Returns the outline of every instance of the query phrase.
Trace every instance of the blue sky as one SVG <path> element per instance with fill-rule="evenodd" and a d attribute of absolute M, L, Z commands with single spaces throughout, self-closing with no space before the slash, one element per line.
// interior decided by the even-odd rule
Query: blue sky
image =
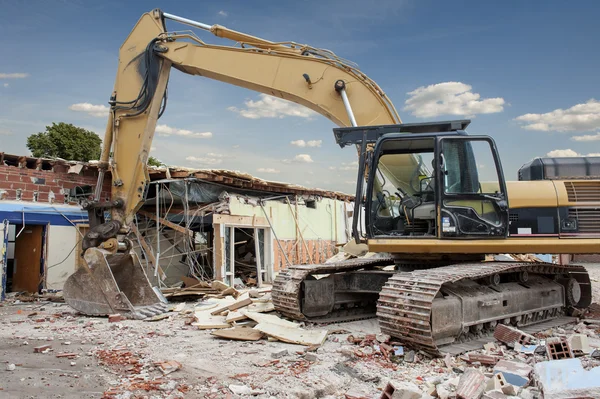
<path fill-rule="evenodd" d="M 470 134 L 488 134 L 497 141 L 507 179 L 516 179 L 518 168 L 535 156 L 600 154 L 600 85 L 597 18 L 600 13 L 600 2 L 448 1 L 421 0 L 369 1 L 107 1 L 97 2 L 81 0 L 12 1 L 0 0 L 0 28 L 5 36 L 0 64 L 0 152 L 27 155 L 26 138 L 52 122 L 64 121 L 93 130 L 103 136 L 106 116 L 74 104 L 106 105 L 113 86 L 119 47 L 141 14 L 157 7 L 171 13 L 210 24 L 219 24 L 274 41 L 293 41 L 332 50 L 341 57 L 352 60 L 384 89 L 406 122 L 471 118 Z M 354 150 L 336 147 L 332 133 L 333 123 L 319 115 L 310 117 L 292 104 L 275 104 L 249 90 L 172 71 L 169 89 L 169 107 L 160 122 L 171 135 L 155 137 L 152 154 L 168 164 L 199 168 L 218 168 L 239 170 L 268 179 L 349 192 L 353 192 L 356 178 Z M 251 119 L 229 109 L 246 110 L 252 100 L 259 117 Z M 276 105 L 298 116 L 269 117 Z M 319 147 L 297 147 L 291 141 L 322 141 Z M 207 32 L 197 32 L 204 41 L 224 43 Z M 186 131 L 213 134 L 208 138 L 185 135 Z M 184 27 L 169 20 L 167 27 L 175 31 Z M 285 163 L 298 157 L 299 162 Z"/>

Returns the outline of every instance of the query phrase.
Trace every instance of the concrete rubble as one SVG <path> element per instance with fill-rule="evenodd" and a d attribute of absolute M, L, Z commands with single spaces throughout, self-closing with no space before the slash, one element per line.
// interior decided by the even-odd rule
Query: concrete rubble
<path fill-rule="evenodd" d="M 236 290 L 214 284 L 213 293 L 185 297 L 186 302 L 172 302 L 171 311 L 165 318 L 152 322 L 124 319 L 112 322 L 107 318 L 95 318 L 79 315 L 63 303 L 40 298 L 33 301 L 8 300 L 0 304 L 0 397 L 78 397 L 119 398 L 242 398 L 413 399 L 475 399 L 600 397 L 600 320 L 600 315 L 585 313 L 579 321 L 530 335 L 514 326 L 489 336 L 481 348 L 460 354 L 435 357 L 380 332 L 377 321 L 373 319 L 326 325 L 300 323 L 286 319 L 269 307 L 270 295 L 268 287 Z M 559 353 L 573 353 L 571 358 L 552 359 Z"/>

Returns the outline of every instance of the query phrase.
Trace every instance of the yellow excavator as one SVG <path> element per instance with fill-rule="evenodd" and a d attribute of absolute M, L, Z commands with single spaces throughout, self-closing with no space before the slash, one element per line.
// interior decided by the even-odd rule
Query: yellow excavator
<path fill-rule="evenodd" d="M 86 203 L 91 227 L 84 239 L 84 257 L 88 265 L 70 276 L 63 289 L 66 302 L 82 313 L 97 315 L 121 313 L 138 319 L 165 311 L 159 294 L 152 288 L 126 237 L 137 209 L 141 208 L 149 179 L 146 164 L 157 120 L 166 108 L 168 76 L 172 67 L 188 74 L 203 76 L 289 100 L 314 110 L 337 124 L 333 134 L 340 147 L 353 146 L 360 150 L 353 228 L 356 248 L 372 255 L 321 265 L 294 265 L 278 274 L 273 287 L 273 302 L 280 313 L 295 319 L 319 322 L 349 320 L 377 316 L 383 332 L 430 353 L 439 354 L 440 349 L 475 341 L 499 323 L 522 326 L 565 320 L 565 315 L 587 307 L 591 301 L 591 284 L 585 268 L 575 265 L 490 259 L 490 254 L 549 254 L 598 253 L 600 248 L 600 180 L 575 179 L 505 182 L 496 145 L 491 137 L 466 135 L 467 120 L 410 124 L 403 124 L 387 95 L 356 66 L 329 51 L 289 42 L 272 42 L 216 25 L 209 25 L 155 10 L 143 15 L 122 46 L 100 164 L 101 174 L 93 201 Z M 165 20 L 177 21 L 236 42 L 234 46 L 208 45 L 190 31 L 167 31 Z M 104 173 L 110 168 L 113 182 L 111 202 L 98 201 Z M 111 221 L 104 220 L 105 212 L 110 211 Z"/>

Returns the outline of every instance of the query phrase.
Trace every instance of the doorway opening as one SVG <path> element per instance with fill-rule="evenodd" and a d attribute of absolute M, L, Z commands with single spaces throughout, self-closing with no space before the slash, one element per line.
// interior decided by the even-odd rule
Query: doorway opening
<path fill-rule="evenodd" d="M 43 287 L 45 240 L 46 226 L 42 225 L 14 224 L 9 224 L 8 229 L 7 256 L 7 265 L 6 292 L 26 292 L 33 293 L 40 292 Z"/>
<path fill-rule="evenodd" d="M 225 226 L 224 246 L 225 260 L 223 277 L 225 283 L 231 286 L 237 285 L 258 286 L 265 282 L 270 282 L 271 278 L 271 273 L 269 267 L 265 266 L 269 263 L 266 258 L 269 252 L 266 247 L 267 240 L 266 237 L 268 228 L 246 228 L 230 226 Z"/>

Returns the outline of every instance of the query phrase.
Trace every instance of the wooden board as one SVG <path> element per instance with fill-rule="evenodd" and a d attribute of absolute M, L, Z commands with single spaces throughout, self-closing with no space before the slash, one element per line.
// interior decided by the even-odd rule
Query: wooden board
<path fill-rule="evenodd" d="M 259 313 L 266 313 L 275 310 L 274 304 L 271 302 L 255 302 L 245 308 L 244 310 L 247 311 Z"/>
<path fill-rule="evenodd" d="M 323 344 L 327 336 L 327 330 L 306 330 L 296 327 L 297 328 L 285 327 L 267 322 L 265 323 L 260 323 L 253 328 L 264 333 L 269 336 L 274 337 L 281 341 L 291 343 L 309 346 L 319 346 Z"/>
<path fill-rule="evenodd" d="M 242 320 L 247 319 L 247 316 L 239 312 L 235 311 L 232 311 L 228 313 L 226 317 L 226 321 L 229 323 L 231 323 Z"/>
<path fill-rule="evenodd" d="M 217 315 L 227 310 L 236 310 L 249 305 L 252 304 L 252 300 L 249 298 L 247 298 L 240 301 L 237 301 L 232 304 L 226 305 L 218 308 L 212 312 L 210 313 L 213 315 Z"/>
<path fill-rule="evenodd" d="M 277 316 L 268 314 L 264 314 L 255 312 L 249 312 L 244 309 L 240 312 L 245 315 L 249 318 L 259 323 L 267 323 L 289 328 L 299 328 L 299 324 L 282 319 Z"/>
<path fill-rule="evenodd" d="M 239 326 L 229 329 L 223 329 L 215 331 L 210 334 L 222 338 L 237 340 L 250 341 L 255 341 L 259 340 L 264 337 L 263 333 L 255 329 L 248 327 Z"/>
<path fill-rule="evenodd" d="M 224 316 L 214 316 L 207 312 L 196 312 L 195 314 L 196 322 L 194 322 L 190 325 L 197 327 L 199 329 L 222 329 L 231 327 L 231 324 L 227 323 Z"/>

